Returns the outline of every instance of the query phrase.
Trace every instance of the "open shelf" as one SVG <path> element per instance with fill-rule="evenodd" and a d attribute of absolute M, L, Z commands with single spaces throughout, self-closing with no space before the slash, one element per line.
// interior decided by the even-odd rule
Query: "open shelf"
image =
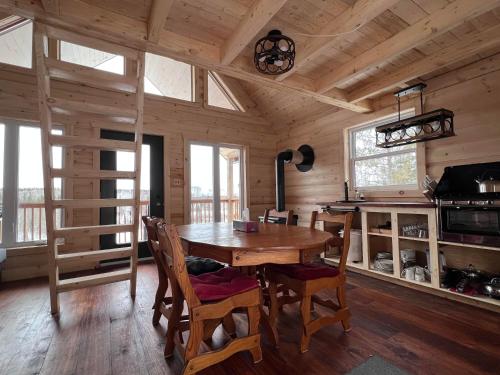
<path fill-rule="evenodd" d="M 496 247 L 480 245 L 471 244 L 463 243 L 459 243 L 443 241 L 438 241 L 439 246 L 440 245 L 444 245 L 453 246 L 464 247 L 480 249 L 495 251 L 500 251 L 500 247 Z"/>
<path fill-rule="evenodd" d="M 381 233 L 369 232 L 368 235 L 371 236 L 387 237 L 391 238 L 393 236 L 390 234 Z"/>
<path fill-rule="evenodd" d="M 500 307 L 500 300 L 485 296 L 473 296 L 465 294 L 455 292 L 445 288 L 440 288 L 440 290 L 451 295 L 457 296 L 458 297 L 480 302 L 482 303 L 486 303 L 494 305 Z"/>
<path fill-rule="evenodd" d="M 399 239 L 404 240 L 414 241 L 423 242 L 429 242 L 429 238 L 423 238 L 413 237 L 399 236 Z"/>

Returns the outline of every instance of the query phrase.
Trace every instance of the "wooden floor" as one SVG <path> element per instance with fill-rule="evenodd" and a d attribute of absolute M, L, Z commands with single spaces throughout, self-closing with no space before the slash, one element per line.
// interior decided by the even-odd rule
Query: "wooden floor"
<path fill-rule="evenodd" d="M 264 361 L 254 366 L 248 354 L 242 353 L 232 357 L 222 364 L 206 370 L 201 374 L 343 374 L 375 355 L 413 374 L 471 374 L 500 373 L 500 315 L 355 274 L 350 274 L 347 298 L 353 312 L 352 331 L 344 335 L 340 325 L 318 332 L 312 340 L 309 353 L 301 355 L 297 349 L 300 336 L 298 306 L 285 307 L 279 322 L 281 345 L 278 351 L 263 342 Z M 129 296 L 127 282 L 81 290 L 61 295 L 62 314 L 57 321 L 50 314 L 47 282 L 43 280 L 9 283 L 0 285 L 0 374 L 44 374 L 49 375 L 82 374 L 91 375 L 114 374 L 180 374 L 181 366 L 179 359 L 167 362 L 162 358 L 166 321 L 156 328 L 151 325 L 152 312 L 151 307 L 156 284 L 155 265 L 146 264 L 139 267 L 138 295 L 134 303 Z M 242 319 L 238 324 L 242 331 L 245 324 Z"/>

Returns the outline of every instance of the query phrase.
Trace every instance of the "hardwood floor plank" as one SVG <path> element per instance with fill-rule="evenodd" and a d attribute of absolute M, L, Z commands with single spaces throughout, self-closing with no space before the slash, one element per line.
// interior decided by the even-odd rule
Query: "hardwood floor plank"
<path fill-rule="evenodd" d="M 348 274 L 347 302 L 352 311 L 352 332 L 345 334 L 340 325 L 321 330 L 314 335 L 308 353 L 300 355 L 299 346 L 301 331 L 298 304 L 286 306 L 279 316 L 280 349 L 275 349 L 263 338 L 263 361 L 255 366 L 247 353 L 238 353 L 222 363 L 202 371 L 199 375 L 272 375 L 276 374 L 297 375 L 345 374 L 375 354 L 411 374 L 477 374 L 500 373 L 500 320 L 497 314 L 356 274 Z M 43 279 L 1 284 L 0 294 L 0 374 L 85 375 L 91 374 L 118 375 L 176 375 L 182 372 L 182 364 L 178 358 L 166 361 L 162 358 L 165 341 L 166 320 L 162 319 L 158 327 L 152 327 L 152 306 L 157 284 L 156 267 L 152 264 L 139 265 L 137 297 L 134 301 L 130 299 L 127 281 L 69 292 L 61 295 L 62 313 L 57 321 L 50 314 L 47 282 Z M 234 314 L 238 332 L 243 333 L 247 326 L 245 314 Z M 221 346 L 225 339 L 219 328 L 214 335 L 214 343 Z M 333 293 L 322 293 L 321 298 L 333 298 Z M 316 310 L 321 313 L 323 308 L 316 305 Z"/>

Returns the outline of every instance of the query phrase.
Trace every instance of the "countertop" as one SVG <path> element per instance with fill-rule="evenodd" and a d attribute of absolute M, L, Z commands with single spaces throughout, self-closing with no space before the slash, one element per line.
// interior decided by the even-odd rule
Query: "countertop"
<path fill-rule="evenodd" d="M 414 208 L 433 208 L 437 207 L 435 203 L 431 202 L 408 202 L 386 201 L 351 201 L 347 202 L 322 202 L 316 203 L 321 206 L 338 207 L 391 207 Z"/>

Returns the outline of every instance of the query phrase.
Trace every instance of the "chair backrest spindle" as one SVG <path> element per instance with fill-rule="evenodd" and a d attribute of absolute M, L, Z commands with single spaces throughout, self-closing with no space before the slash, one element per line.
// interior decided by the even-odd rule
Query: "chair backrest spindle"
<path fill-rule="evenodd" d="M 278 211 L 275 209 L 266 209 L 264 215 L 264 223 L 268 223 L 269 221 L 269 217 L 285 218 L 286 220 L 286 225 L 292 225 L 293 223 L 293 210 Z"/>
<path fill-rule="evenodd" d="M 340 213 L 332 214 L 332 213 L 313 211 L 311 217 L 310 228 L 314 229 L 316 225 L 316 222 L 320 221 L 334 224 L 338 224 L 343 226 L 344 233 L 342 241 L 340 242 L 341 246 L 341 254 L 339 262 L 339 270 L 341 273 L 345 272 L 346 265 L 347 259 L 350 243 L 350 232 L 352 224 L 353 218 L 353 212 Z M 334 237 L 334 239 L 339 239 L 339 237 Z"/>
<path fill-rule="evenodd" d="M 196 295 L 190 280 L 186 264 L 182 245 L 178 234 L 175 225 L 170 225 L 162 221 L 157 224 L 157 230 L 156 230 L 159 242 L 159 247 L 169 268 L 173 271 L 174 278 L 173 283 L 180 288 L 189 307 L 192 308 L 202 304 Z"/>

